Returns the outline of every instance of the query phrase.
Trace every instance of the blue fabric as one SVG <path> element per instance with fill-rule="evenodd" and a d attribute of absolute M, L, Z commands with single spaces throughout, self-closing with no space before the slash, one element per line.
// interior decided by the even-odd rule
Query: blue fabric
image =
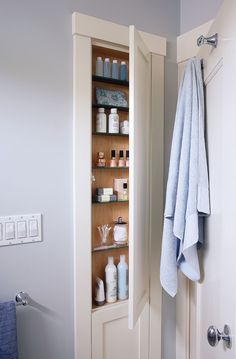
<path fill-rule="evenodd" d="M 160 276 L 162 286 L 173 298 L 177 292 L 178 283 L 177 276 L 178 268 L 190 279 L 194 281 L 199 281 L 200 277 L 197 249 L 203 241 L 203 216 L 210 215 L 209 200 L 209 193 L 208 174 L 204 133 L 204 93 L 201 66 L 201 60 L 194 58 L 187 62 L 180 86 L 178 100 L 172 144 L 166 196 L 162 245 Z"/>
<path fill-rule="evenodd" d="M 0 302 L 0 359 L 18 359 L 17 341 L 16 320 L 16 307 L 14 301 L 7 302 Z"/>

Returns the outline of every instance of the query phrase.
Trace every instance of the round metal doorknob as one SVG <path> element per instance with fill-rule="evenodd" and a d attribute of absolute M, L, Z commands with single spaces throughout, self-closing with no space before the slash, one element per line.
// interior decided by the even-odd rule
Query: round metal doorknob
<path fill-rule="evenodd" d="M 230 329 L 228 325 L 226 325 L 224 326 L 224 330 L 222 333 L 213 325 L 208 328 L 207 335 L 208 343 L 213 347 L 217 346 L 220 340 L 223 340 L 224 344 L 226 348 L 231 349 L 232 345 L 232 339 L 230 335 Z"/>
<path fill-rule="evenodd" d="M 207 334 L 208 343 L 213 347 L 217 346 L 217 345 L 219 342 L 221 338 L 221 334 L 216 327 L 212 326 L 211 325 L 208 329 Z"/>

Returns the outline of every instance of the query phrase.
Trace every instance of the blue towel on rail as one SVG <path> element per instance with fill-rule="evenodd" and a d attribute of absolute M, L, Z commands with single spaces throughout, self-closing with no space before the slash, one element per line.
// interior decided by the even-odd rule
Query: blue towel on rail
<path fill-rule="evenodd" d="M 204 133 L 204 93 L 201 66 L 201 59 L 193 58 L 187 62 L 180 86 L 178 100 L 172 144 L 167 187 L 162 246 L 160 277 L 163 288 L 172 296 L 176 295 L 178 286 L 177 275 L 178 268 L 190 279 L 194 281 L 199 281 L 200 277 L 197 249 L 199 244 L 203 242 L 203 217 L 210 214 L 209 201 L 209 193 L 208 174 Z"/>
<path fill-rule="evenodd" d="M 7 302 L 0 302 L 0 359 L 18 359 L 17 341 L 16 320 L 16 307 L 14 301 Z"/>

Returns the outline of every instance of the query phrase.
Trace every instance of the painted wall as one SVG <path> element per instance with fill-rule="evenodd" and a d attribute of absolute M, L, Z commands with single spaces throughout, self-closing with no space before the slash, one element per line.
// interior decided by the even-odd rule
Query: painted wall
<path fill-rule="evenodd" d="M 199 1 L 191 0 L 181 0 L 181 9 L 180 32 L 181 34 L 190 30 L 216 17 L 216 15 L 220 7 L 224 0 L 197 0 Z"/>
<path fill-rule="evenodd" d="M 20 359 L 73 359 L 73 254 L 72 231 L 72 52 L 71 15 L 74 10 L 124 24 L 134 24 L 140 29 L 169 37 L 168 47 L 169 51 L 166 64 L 166 127 L 171 128 L 174 115 L 177 85 L 177 68 L 175 62 L 175 37 L 179 30 L 179 1 L 165 0 L 148 0 L 113 1 L 101 0 L 97 2 L 90 0 L 21 0 L 1 1 L 0 22 L 0 155 L 0 215 L 39 213 L 43 213 L 43 242 L 39 244 L 0 248 L 0 299 L 13 299 L 16 292 L 21 289 L 27 291 L 38 304 L 35 308 L 18 308 L 18 326 L 20 353 Z M 173 303 L 165 301 L 163 309 L 164 325 L 163 344 L 163 358 L 174 358 L 175 342 L 174 336 L 175 330 Z"/>

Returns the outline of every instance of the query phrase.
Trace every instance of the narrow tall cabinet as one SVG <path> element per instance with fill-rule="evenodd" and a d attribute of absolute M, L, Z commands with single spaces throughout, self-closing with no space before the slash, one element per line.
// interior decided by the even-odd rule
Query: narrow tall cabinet
<path fill-rule="evenodd" d="M 118 358 L 147 359 L 161 358 L 161 289 L 159 283 L 159 270 L 163 201 L 163 114 L 164 92 L 164 59 L 166 48 L 166 40 L 158 36 L 137 31 L 134 26 L 127 27 L 77 13 L 73 13 L 73 45 L 74 59 L 73 63 L 74 111 L 74 241 L 75 329 L 75 359 L 114 359 Z M 105 268 L 109 256 L 113 256 L 116 266 L 121 255 L 125 255 L 129 268 L 129 292 L 127 300 L 119 300 L 113 303 L 97 306 L 94 300 L 96 281 L 96 276 L 105 281 Z M 96 113 L 100 107 L 105 108 L 106 115 L 110 114 L 110 108 L 117 108 L 120 123 L 126 120 L 129 124 L 129 133 L 110 133 L 108 128 L 102 133 L 96 130 Z M 96 57 L 115 59 L 127 62 L 127 77 L 125 81 L 96 76 Z M 127 181 L 128 197 L 113 197 L 107 202 L 99 202 L 97 195 L 97 188 L 113 188 L 116 179 Z M 123 94 L 127 102 L 125 106 L 121 105 L 100 104 L 96 95 L 97 89 L 119 92 Z M 113 233 L 114 224 L 120 216 L 127 224 L 127 241 L 118 244 L 114 242 Z M 120 151 L 129 155 L 129 161 L 110 167 L 111 150 L 116 152 L 116 161 Z M 107 223 L 112 229 L 105 245 L 101 243 L 98 227 Z M 97 156 L 101 151 L 106 160 L 105 165 L 99 166 Z"/>

